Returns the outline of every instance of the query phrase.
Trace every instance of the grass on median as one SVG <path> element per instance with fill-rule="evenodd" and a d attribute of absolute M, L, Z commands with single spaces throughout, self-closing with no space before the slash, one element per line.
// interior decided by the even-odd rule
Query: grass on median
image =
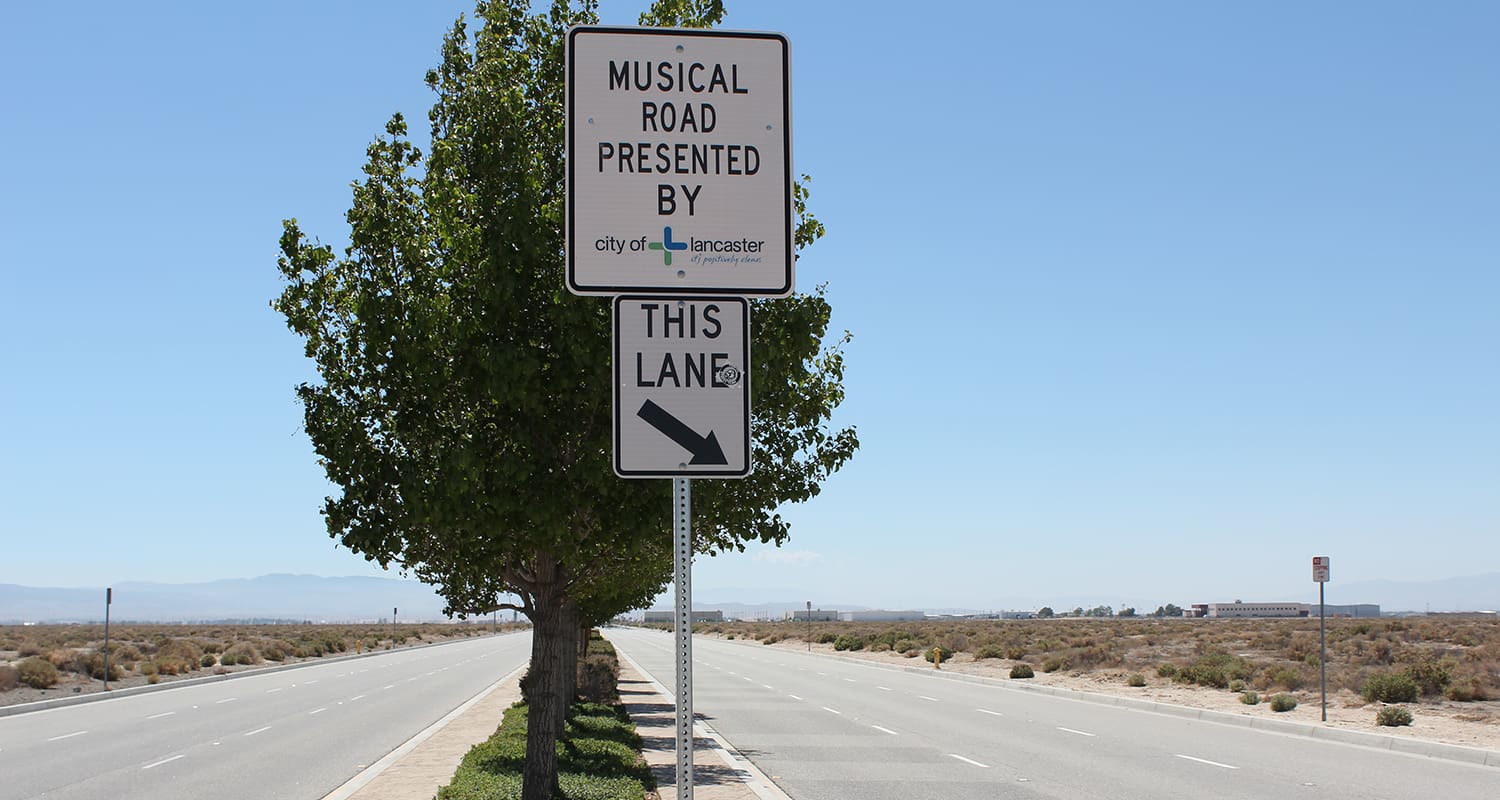
<path fill-rule="evenodd" d="M 639 752 L 643 743 L 622 706 L 578 701 L 571 706 L 565 735 L 558 745 L 560 798 L 567 800 L 643 800 L 647 792 L 655 788 L 654 779 Z M 519 800 L 521 793 L 526 743 L 527 705 L 518 702 L 505 712 L 501 725 L 490 739 L 474 747 L 462 761 L 451 783 L 440 790 L 435 800 Z"/>

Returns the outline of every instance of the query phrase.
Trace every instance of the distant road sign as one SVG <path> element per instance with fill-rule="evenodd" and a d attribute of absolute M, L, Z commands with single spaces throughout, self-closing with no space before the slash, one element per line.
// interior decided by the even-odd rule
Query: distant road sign
<path fill-rule="evenodd" d="M 1313 557 L 1313 581 L 1323 583 L 1329 582 L 1330 570 L 1330 561 L 1329 557 Z"/>
<path fill-rule="evenodd" d="M 584 26 L 570 30 L 567 41 L 567 284 L 573 294 L 670 293 L 786 296 L 793 290 L 793 221 L 790 113 L 789 44 L 782 34 Z"/>
<path fill-rule="evenodd" d="M 741 478 L 750 473 L 749 302 L 742 297 L 618 296 L 614 305 L 614 463 L 616 474 L 626 478 L 697 477 Z"/>

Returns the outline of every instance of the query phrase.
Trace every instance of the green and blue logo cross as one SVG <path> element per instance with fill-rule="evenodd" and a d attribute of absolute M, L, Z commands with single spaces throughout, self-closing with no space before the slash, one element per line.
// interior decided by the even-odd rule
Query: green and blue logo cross
<path fill-rule="evenodd" d="M 673 242 L 672 237 L 672 229 L 669 225 L 663 228 L 663 237 L 661 242 L 652 242 L 648 244 L 648 249 L 662 251 L 665 266 L 672 266 L 672 251 L 679 251 L 688 249 L 688 244 L 684 242 Z"/>

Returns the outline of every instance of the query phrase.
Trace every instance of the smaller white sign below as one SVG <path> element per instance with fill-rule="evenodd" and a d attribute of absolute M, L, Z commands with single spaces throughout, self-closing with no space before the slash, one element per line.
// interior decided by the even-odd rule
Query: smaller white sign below
<path fill-rule="evenodd" d="M 1330 568 L 1330 561 L 1329 557 L 1324 556 L 1322 557 L 1313 557 L 1313 581 L 1323 583 L 1329 582 Z"/>
<path fill-rule="evenodd" d="M 614 469 L 623 478 L 701 477 L 740 478 L 750 474 L 749 302 L 742 297 L 625 296 L 616 297 L 614 305 Z"/>

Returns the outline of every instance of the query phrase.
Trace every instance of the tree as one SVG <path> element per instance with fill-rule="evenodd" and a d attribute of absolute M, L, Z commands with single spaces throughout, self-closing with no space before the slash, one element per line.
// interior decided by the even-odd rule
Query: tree
<path fill-rule="evenodd" d="M 575 685 L 581 626 L 638 606 L 662 589 L 671 574 L 669 481 L 625 481 L 612 475 L 610 304 L 602 298 L 575 297 L 564 290 L 564 40 L 571 25 L 595 22 L 594 4 L 555 0 L 547 12 L 532 15 L 529 0 L 482 0 L 475 31 L 461 18 L 443 40 L 441 65 L 426 76 L 437 98 L 430 112 L 431 141 L 425 153 L 408 139 L 406 122 L 398 113 L 368 148 L 363 178 L 353 185 L 349 246 L 341 256 L 304 234 L 294 219 L 284 222 L 279 267 L 287 286 L 273 305 L 304 341 L 321 381 L 298 386 L 305 427 L 328 478 L 341 490 L 322 507 L 329 533 L 343 545 L 386 567 L 394 566 L 436 586 L 455 615 L 466 616 L 498 607 L 518 609 L 533 622 L 533 648 L 524 693 L 530 709 L 523 798 L 548 799 L 556 787 L 556 744 Z M 853 428 L 832 428 L 829 417 L 843 399 L 843 337 L 828 337 L 830 307 L 822 288 L 753 305 L 754 474 L 740 481 L 700 481 L 694 485 L 694 534 L 703 553 L 742 549 L 747 541 L 781 544 L 789 534 L 777 507 L 810 499 L 859 446 Z M 725 13 L 719 0 L 659 0 L 641 23 L 707 28 Z M 798 251 L 824 233 L 807 209 L 806 176 L 796 193 Z M 520 598 L 515 604 L 497 604 L 504 593 Z"/>
<path fill-rule="evenodd" d="M 1121 617 L 1136 617 L 1136 609 L 1133 607 L 1124 607 L 1119 611 L 1118 616 Z"/>
<path fill-rule="evenodd" d="M 1043 619 L 1048 619 L 1055 616 L 1055 612 L 1051 607 L 1045 606 L 1039 609 L 1037 613 L 1037 617 Z"/>
<path fill-rule="evenodd" d="M 1164 606 L 1159 606 L 1157 610 L 1153 612 L 1153 616 L 1160 617 L 1178 617 L 1182 616 L 1182 609 L 1174 604 L 1169 603 Z"/>

